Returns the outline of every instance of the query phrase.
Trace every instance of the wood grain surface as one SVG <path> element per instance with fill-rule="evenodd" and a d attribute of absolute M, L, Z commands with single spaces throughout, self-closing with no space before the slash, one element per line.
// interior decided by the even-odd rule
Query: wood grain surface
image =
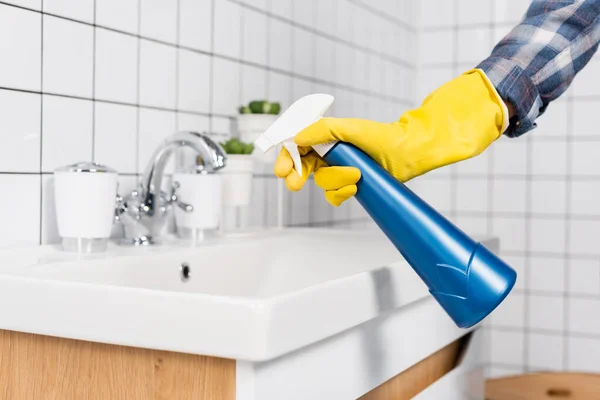
<path fill-rule="evenodd" d="M 186 399 L 235 400 L 235 361 L 217 358 L 103 344 L 0 330 L 0 399 L 21 400 L 83 400 L 125 399 L 130 400 L 173 400 Z"/>

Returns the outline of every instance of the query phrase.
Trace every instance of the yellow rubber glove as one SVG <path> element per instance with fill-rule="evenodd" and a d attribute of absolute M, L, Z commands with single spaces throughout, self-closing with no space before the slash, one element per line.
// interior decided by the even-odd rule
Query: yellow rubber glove
<path fill-rule="evenodd" d="M 311 149 L 311 145 L 328 142 L 333 140 L 351 143 L 365 152 L 396 178 L 404 182 L 437 168 L 476 156 L 498 139 L 508 123 L 508 111 L 495 89 L 481 70 L 471 70 L 443 85 L 428 96 L 420 107 L 403 114 L 398 122 L 382 123 L 367 120 L 347 118 L 322 118 L 296 135 L 295 142 L 299 147 L 302 158 L 303 172 L 301 178 L 293 168 L 293 161 L 284 148 L 275 163 L 274 173 L 284 179 L 289 190 L 297 191 L 302 188 L 310 173 L 314 172 L 315 183 L 324 190 L 327 201 L 337 207 L 355 194 L 361 171 L 351 167 L 330 167 Z"/>

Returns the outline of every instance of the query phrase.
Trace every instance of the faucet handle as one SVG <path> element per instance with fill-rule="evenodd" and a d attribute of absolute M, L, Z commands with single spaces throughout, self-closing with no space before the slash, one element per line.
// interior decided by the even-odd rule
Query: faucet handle
<path fill-rule="evenodd" d="M 189 213 L 193 211 L 193 206 L 190 204 L 182 202 L 179 198 L 177 194 L 177 189 L 181 188 L 180 187 L 180 183 L 176 181 L 172 183 L 171 193 L 168 200 L 168 201 L 175 204 L 181 209 L 187 213 Z"/>

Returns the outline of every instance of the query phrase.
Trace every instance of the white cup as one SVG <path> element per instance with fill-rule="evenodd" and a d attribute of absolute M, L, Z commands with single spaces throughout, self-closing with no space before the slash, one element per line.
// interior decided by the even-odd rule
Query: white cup
<path fill-rule="evenodd" d="M 75 164 L 55 169 L 54 176 L 55 204 L 58 230 L 65 251 L 82 252 L 100 252 L 105 251 L 114 220 L 115 202 L 117 194 L 118 176 L 116 171 L 108 167 L 93 163 L 85 162 Z"/>
<path fill-rule="evenodd" d="M 178 171 L 173 174 L 173 183 L 176 188 L 177 203 L 174 207 L 174 211 L 177 233 L 180 238 L 196 241 L 200 241 L 212 233 L 214 234 L 220 226 L 222 205 L 222 184 L 220 175 L 197 171 Z"/>

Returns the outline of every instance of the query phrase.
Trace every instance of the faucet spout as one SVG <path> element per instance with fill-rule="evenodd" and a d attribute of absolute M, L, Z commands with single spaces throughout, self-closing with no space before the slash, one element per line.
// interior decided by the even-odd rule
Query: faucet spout
<path fill-rule="evenodd" d="M 168 211 L 174 198 L 172 193 L 167 194 L 161 191 L 166 166 L 169 159 L 176 149 L 187 147 L 192 149 L 201 157 L 204 170 L 208 172 L 214 172 L 226 166 L 226 158 L 224 150 L 206 134 L 188 131 L 182 131 L 169 136 L 155 151 L 143 175 L 138 189 L 123 199 L 117 210 L 117 217 L 127 213 L 127 218 L 118 218 L 124 223 L 127 242 L 137 244 L 151 244 L 153 239 L 164 225 Z"/>
<path fill-rule="evenodd" d="M 226 158 L 222 148 L 206 135 L 201 133 L 186 131 L 182 131 L 174 134 L 167 138 L 155 151 L 142 177 L 141 184 L 141 190 L 144 195 L 144 204 L 150 208 L 147 212 L 151 215 L 155 210 L 156 201 L 161 192 L 162 183 L 165 167 L 170 157 L 177 148 L 188 147 L 196 151 L 203 161 L 205 170 L 208 172 L 216 171 L 222 168 L 226 165 Z"/>

